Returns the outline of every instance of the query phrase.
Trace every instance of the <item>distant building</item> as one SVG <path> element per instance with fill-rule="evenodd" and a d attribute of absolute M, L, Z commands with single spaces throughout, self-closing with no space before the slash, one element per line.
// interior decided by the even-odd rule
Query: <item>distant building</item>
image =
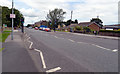
<path fill-rule="evenodd" d="M 36 26 L 40 27 L 42 25 L 46 25 L 47 27 L 47 21 L 46 20 L 42 20 L 38 22 L 35 22 L 34 26 Z"/>
<path fill-rule="evenodd" d="M 78 26 L 83 27 L 88 27 L 93 30 L 99 31 L 101 28 L 102 27 L 98 24 L 94 22 L 82 22 L 78 24 Z"/>
<path fill-rule="evenodd" d="M 117 24 L 113 25 L 105 25 L 104 24 L 103 29 L 108 30 L 116 30 L 120 29 L 120 24 Z"/>

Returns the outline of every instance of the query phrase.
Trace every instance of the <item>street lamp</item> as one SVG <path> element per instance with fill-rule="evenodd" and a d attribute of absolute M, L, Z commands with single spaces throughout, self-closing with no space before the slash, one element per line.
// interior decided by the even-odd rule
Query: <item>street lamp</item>
<path fill-rule="evenodd" d="M 11 40 L 13 40 L 13 29 L 14 19 L 12 17 L 12 31 L 11 36 Z M 14 4 L 13 0 L 12 1 L 12 15 L 14 12 L 13 8 Z"/>

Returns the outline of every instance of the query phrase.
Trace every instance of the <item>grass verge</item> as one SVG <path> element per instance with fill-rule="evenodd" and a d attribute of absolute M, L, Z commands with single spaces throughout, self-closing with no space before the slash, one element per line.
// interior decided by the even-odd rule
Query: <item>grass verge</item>
<path fill-rule="evenodd" d="M 0 53 L 3 49 L 4 51 L 4 48 L 0 48 Z"/>
<path fill-rule="evenodd" d="M 6 31 L 8 30 L 4 31 L 4 32 L 0 34 L 0 42 L 5 42 L 5 41 L 10 34 L 11 31 Z"/>

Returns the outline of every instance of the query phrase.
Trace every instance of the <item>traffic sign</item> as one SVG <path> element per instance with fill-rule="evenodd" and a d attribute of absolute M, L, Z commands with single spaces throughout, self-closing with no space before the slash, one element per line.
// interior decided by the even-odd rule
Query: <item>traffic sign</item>
<path fill-rule="evenodd" d="M 15 18 L 15 14 L 10 14 L 10 18 Z"/>

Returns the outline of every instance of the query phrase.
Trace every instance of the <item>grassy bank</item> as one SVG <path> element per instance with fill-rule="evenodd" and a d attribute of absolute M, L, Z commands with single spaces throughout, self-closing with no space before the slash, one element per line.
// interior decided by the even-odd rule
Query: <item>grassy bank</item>
<path fill-rule="evenodd" d="M 5 41 L 10 34 L 10 32 L 12 31 L 7 30 L 3 31 L 0 35 L 0 42 L 5 42 Z"/>

